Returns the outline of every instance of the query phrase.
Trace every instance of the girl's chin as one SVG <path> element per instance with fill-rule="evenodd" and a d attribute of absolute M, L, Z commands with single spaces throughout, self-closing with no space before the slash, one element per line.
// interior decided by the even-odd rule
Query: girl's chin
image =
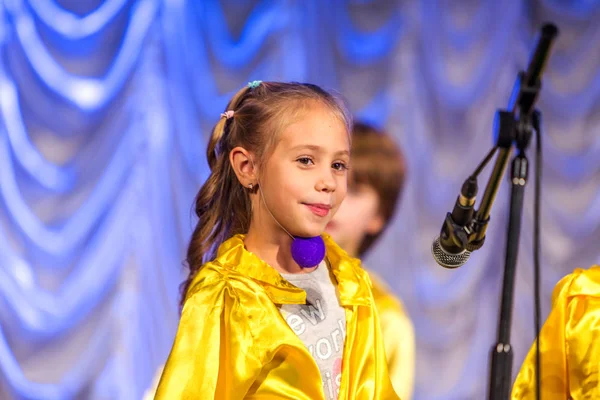
<path fill-rule="evenodd" d="M 324 226 L 322 227 L 312 227 L 308 229 L 302 229 L 292 232 L 293 235 L 297 237 L 309 238 L 310 237 L 320 236 L 325 232 L 325 228 Z"/>

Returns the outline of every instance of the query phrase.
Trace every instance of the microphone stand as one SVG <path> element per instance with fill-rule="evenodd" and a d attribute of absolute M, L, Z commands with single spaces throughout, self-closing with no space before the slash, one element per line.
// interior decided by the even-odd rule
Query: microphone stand
<path fill-rule="evenodd" d="M 550 53 L 551 45 L 558 33 L 557 27 L 548 23 L 542 29 L 541 36 L 526 72 L 520 72 L 514 87 L 509 106 L 512 112 L 499 111 L 498 146 L 506 145 L 509 139 L 515 144 L 517 155 L 512 159 L 510 180 L 511 188 L 509 219 L 507 233 L 504 271 L 497 341 L 491 352 L 490 378 L 488 392 L 488 400 L 508 400 L 511 390 L 513 354 L 510 337 L 514 292 L 514 286 L 523 208 L 524 192 L 528 177 L 529 162 L 526 153 L 534 130 L 540 133 L 541 113 L 533 108 L 541 88 L 541 75 Z M 536 391 L 538 400 L 540 399 L 540 365 L 539 352 L 536 356 Z M 475 219 L 486 216 L 486 209 L 480 214 L 481 208 L 477 213 Z M 506 159 L 499 157 L 495 165 L 506 163 Z M 493 174 L 491 180 L 495 180 Z"/>
<path fill-rule="evenodd" d="M 510 343 L 510 336 L 513 304 L 514 298 L 514 285 L 521 227 L 525 184 L 527 184 L 529 163 L 526 153 L 532 134 L 532 129 L 539 128 L 539 112 L 535 112 L 529 117 L 521 118 L 514 128 L 517 155 L 512 159 L 510 180 L 511 184 L 510 208 L 506 242 L 505 261 L 497 341 L 491 352 L 490 378 L 488 393 L 489 400 L 505 400 L 509 398 L 511 386 L 513 355 L 512 347 Z M 508 158 L 500 160 L 500 156 L 496 164 L 507 164 Z"/>
<path fill-rule="evenodd" d="M 542 35 L 526 72 L 520 72 L 514 87 L 509 106 L 510 111 L 498 111 L 496 115 L 497 127 L 497 145 L 500 149 L 496 164 L 487 186 L 481 206 L 474 218 L 484 228 L 475 235 L 475 243 L 482 241 L 485 236 L 485 226 L 489 220 L 489 212 L 497 190 L 498 183 L 506 167 L 513 142 L 516 149 L 516 156 L 512 159 L 510 182 L 511 186 L 509 218 L 506 241 L 505 264 L 499 317 L 497 342 L 491 350 L 490 369 L 490 377 L 488 391 L 488 400 L 508 400 L 511 390 L 513 354 L 510 337 L 514 292 L 514 286 L 523 208 L 524 191 L 528 178 L 529 162 L 526 154 L 534 128 L 539 134 L 541 114 L 533 108 L 541 88 L 541 74 L 549 56 L 551 44 L 558 32 L 555 26 L 549 24 L 542 27 Z M 537 398 L 540 399 L 540 364 L 538 353 L 536 373 Z"/>
<path fill-rule="evenodd" d="M 469 179 L 475 179 L 497 150 L 498 155 L 483 196 L 480 207 L 471 221 L 465 226 L 459 226 L 446 221 L 449 236 L 459 247 L 468 251 L 475 251 L 483 246 L 491 209 L 514 146 L 516 150 L 516 156 L 512 159 L 510 180 L 511 184 L 510 207 L 505 256 L 505 264 L 499 317 L 497 342 L 492 348 L 490 362 L 490 377 L 488 391 L 488 400 L 508 400 L 511 386 L 513 354 L 510 337 L 514 291 L 514 284 L 519 244 L 525 185 L 527 184 L 529 163 L 526 154 L 534 130 L 540 134 L 541 114 L 534 107 L 541 88 L 541 75 L 550 53 L 551 45 L 559 31 L 553 24 L 545 24 L 542 29 L 540 37 L 526 72 L 522 71 L 518 74 L 509 103 L 508 110 L 500 110 L 496 112 L 494 124 L 495 134 L 495 146 Z M 540 399 L 540 365 L 538 353 L 536 360 L 537 399 Z"/>

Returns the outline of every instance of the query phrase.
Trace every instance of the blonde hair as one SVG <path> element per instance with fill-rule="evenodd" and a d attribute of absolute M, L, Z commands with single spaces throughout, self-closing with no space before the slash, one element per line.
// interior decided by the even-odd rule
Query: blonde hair
<path fill-rule="evenodd" d="M 262 82 L 258 86 L 246 87 L 237 92 L 228 104 L 225 111 L 233 111 L 233 115 L 224 115 L 214 127 L 208 143 L 206 155 L 211 173 L 197 194 L 195 202 L 195 212 L 199 219 L 191 238 L 188 248 L 186 261 L 189 268 L 188 278 L 181 284 L 182 304 L 191 283 L 204 262 L 213 258 L 217 248 L 223 241 L 236 234 L 247 232 L 251 219 L 251 204 L 248 190 L 240 184 L 230 163 L 229 154 L 234 147 L 241 146 L 255 155 L 257 165 L 263 164 L 270 150 L 274 147 L 279 133 L 296 120 L 312 105 L 319 104 L 327 108 L 351 131 L 352 119 L 343 101 L 315 85 L 298 83 Z"/>

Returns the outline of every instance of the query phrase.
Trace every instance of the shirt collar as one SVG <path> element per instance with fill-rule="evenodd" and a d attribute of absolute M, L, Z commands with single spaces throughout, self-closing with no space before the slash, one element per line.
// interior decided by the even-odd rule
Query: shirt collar
<path fill-rule="evenodd" d="M 244 247 L 244 235 L 239 234 L 232 237 L 220 245 L 215 262 L 226 268 L 231 268 L 249 277 L 261 285 L 275 304 L 303 304 L 307 301 L 305 291 L 293 285 L 280 275 L 279 272 Z M 326 255 L 331 270 L 338 283 L 338 289 L 340 296 L 340 302 L 341 306 L 362 305 L 367 305 L 371 304 L 368 287 L 368 282 L 364 278 L 364 273 L 361 269 L 359 260 L 351 257 L 334 242 L 329 235 L 323 234 L 326 250 Z"/>

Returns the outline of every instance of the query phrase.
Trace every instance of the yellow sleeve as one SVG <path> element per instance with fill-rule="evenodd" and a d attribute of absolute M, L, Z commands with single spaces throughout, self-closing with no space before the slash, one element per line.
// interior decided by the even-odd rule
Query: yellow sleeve
<path fill-rule="evenodd" d="M 405 311 L 399 299 L 394 296 L 374 273 L 369 272 L 372 283 L 372 288 L 375 304 L 379 317 L 390 379 L 396 392 L 402 400 L 411 400 L 413 391 L 415 368 L 415 337 L 413 324 L 409 316 Z"/>
<path fill-rule="evenodd" d="M 574 399 L 600 399 L 600 297 L 577 296 L 569 303 L 565 333 L 567 337 L 567 355 L 566 359 L 569 395 Z"/>
<path fill-rule="evenodd" d="M 397 312 L 382 311 L 380 314 L 380 320 L 384 345 L 386 354 L 389 374 L 394 389 L 402 400 L 411 400 L 414 381 L 415 357 L 415 340 L 414 329 L 411 321 L 404 312 Z"/>
<path fill-rule="evenodd" d="M 242 399 L 260 372 L 262 362 L 253 350 L 254 339 L 236 289 L 232 283 L 222 279 L 211 285 L 202 284 L 185 302 L 175 340 L 160 381 L 155 399 Z"/>
<path fill-rule="evenodd" d="M 554 290 L 553 308 L 540 333 L 541 375 L 541 395 L 546 400 L 584 399 L 600 398 L 600 384 L 599 379 L 600 369 L 600 310 L 600 268 L 594 267 L 588 271 L 578 270 L 561 280 Z M 535 375 L 535 341 L 523 364 L 513 387 L 512 400 L 531 399 L 536 398 Z"/>

